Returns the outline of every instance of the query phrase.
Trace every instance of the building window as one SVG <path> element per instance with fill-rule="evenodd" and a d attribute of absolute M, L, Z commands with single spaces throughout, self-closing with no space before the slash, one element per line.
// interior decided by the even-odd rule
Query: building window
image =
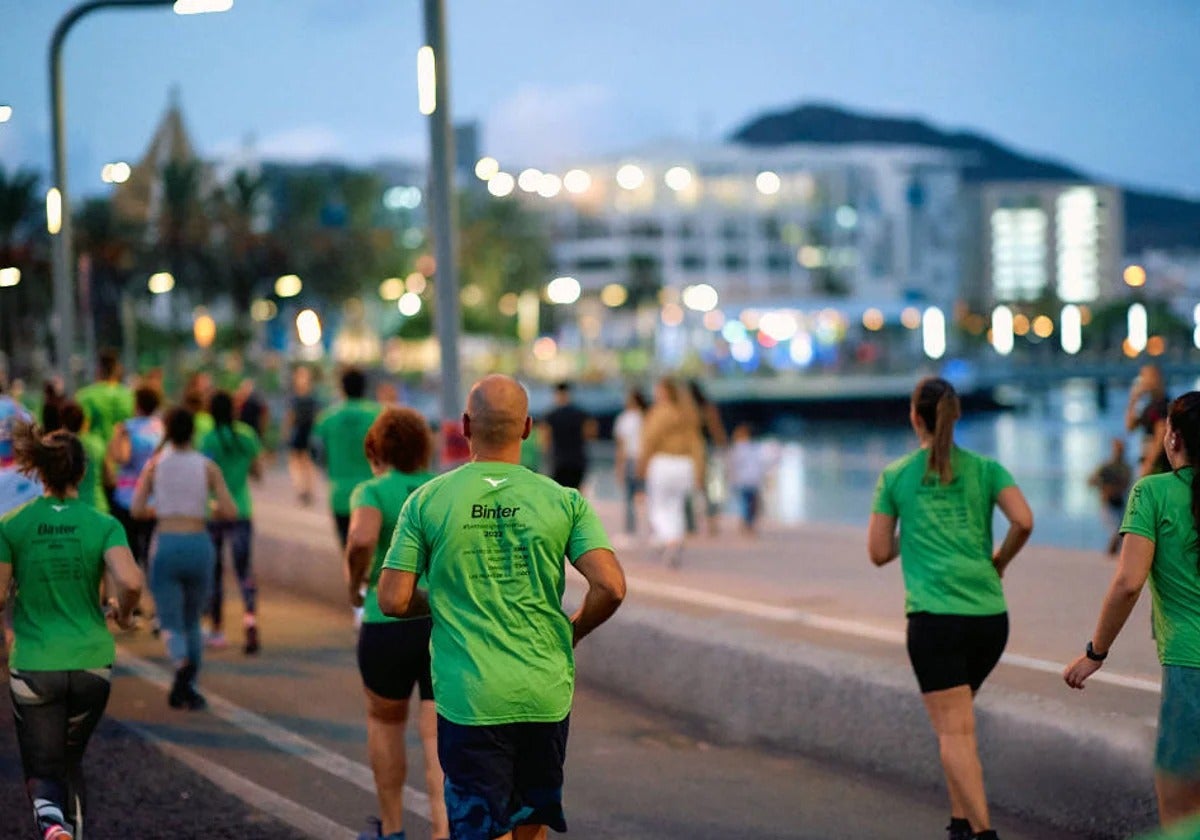
<path fill-rule="evenodd" d="M 740 253 L 728 253 L 723 256 L 722 263 L 723 267 L 729 271 L 739 271 L 746 269 L 747 261 L 745 255 Z"/>
<path fill-rule="evenodd" d="M 702 271 L 705 267 L 705 260 L 703 255 L 695 253 L 683 253 L 680 258 L 679 264 L 682 269 L 689 271 Z"/>
<path fill-rule="evenodd" d="M 638 238 L 658 239 L 663 237 L 663 228 L 657 221 L 645 219 L 640 219 L 631 223 L 630 228 L 630 232 L 631 236 Z"/>
<path fill-rule="evenodd" d="M 1046 214 L 1041 207 L 1002 207 L 995 210 L 991 215 L 992 292 L 995 299 L 1001 301 L 1037 300 L 1045 293 L 1048 283 L 1046 267 L 1048 226 Z"/>
<path fill-rule="evenodd" d="M 1096 300 L 1100 292 L 1101 234 L 1101 220 L 1096 190 L 1086 187 L 1067 189 L 1058 196 L 1056 203 L 1057 279 L 1057 295 L 1064 303 L 1082 303 Z"/>
<path fill-rule="evenodd" d="M 615 265 L 614 260 L 609 257 L 582 257 L 577 260 L 575 264 L 575 270 L 581 273 L 591 272 L 610 271 L 614 269 Z"/>

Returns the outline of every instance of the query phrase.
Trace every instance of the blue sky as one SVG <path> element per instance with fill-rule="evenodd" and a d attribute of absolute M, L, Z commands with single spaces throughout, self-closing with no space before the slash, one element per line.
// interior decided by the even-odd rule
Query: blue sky
<path fill-rule="evenodd" d="M 979 129 L 1022 148 L 1070 161 L 1102 177 L 1200 196 L 1200 3 L 1193 0 L 580 0 L 449 0 L 454 114 L 483 121 L 486 150 L 507 161 L 549 166 L 578 155 L 614 151 L 659 138 L 718 138 L 754 113 L 803 101 L 837 102 L 864 109 L 924 116 L 943 126 Z M 232 13 L 183 19 L 166 10 L 101 12 L 77 26 L 66 47 L 72 189 L 96 190 L 102 162 L 139 156 L 176 83 L 193 136 L 205 156 L 228 155 L 252 137 L 260 155 L 301 160 L 327 156 L 359 161 L 423 155 L 425 127 L 415 108 L 415 50 L 421 44 L 420 0 L 238 0 Z M 45 167 L 49 155 L 46 47 L 55 22 L 72 0 L 0 0 L 0 102 L 14 106 L 13 121 L 0 125 L 0 164 Z"/>

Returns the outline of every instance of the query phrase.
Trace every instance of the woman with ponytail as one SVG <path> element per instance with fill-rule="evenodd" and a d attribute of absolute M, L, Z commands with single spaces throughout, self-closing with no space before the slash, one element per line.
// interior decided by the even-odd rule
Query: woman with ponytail
<path fill-rule="evenodd" d="M 1083 689 L 1086 679 L 1099 670 L 1134 607 L 1147 580 L 1151 588 L 1153 625 L 1162 671 L 1162 684 L 1155 780 L 1161 822 L 1165 827 L 1200 813 L 1200 544 L 1200 424 L 1200 392 L 1192 391 L 1176 399 L 1169 407 L 1163 446 L 1172 471 L 1141 478 L 1131 491 L 1121 529 L 1123 539 L 1119 565 L 1104 601 L 1096 628 L 1083 654 L 1067 667 L 1063 677 L 1071 688 Z"/>
<path fill-rule="evenodd" d="M 235 420 L 233 399 L 227 391 L 218 391 L 211 398 L 210 411 L 215 427 L 200 441 L 200 452 L 217 464 L 237 506 L 237 518 L 233 520 L 210 520 L 207 527 L 216 553 L 210 608 L 210 633 L 207 644 L 212 647 L 224 647 L 226 643 L 223 631 L 223 582 L 224 576 L 223 551 L 226 541 L 230 546 L 234 568 L 242 595 L 243 611 L 244 654 L 251 655 L 259 651 L 259 635 L 256 617 L 256 584 L 251 565 L 252 525 L 252 500 L 248 483 L 250 478 L 259 479 L 261 474 L 260 461 L 261 447 L 257 433 L 248 424 Z"/>
<path fill-rule="evenodd" d="M 975 733 L 973 698 L 999 660 L 1008 639 L 1008 616 L 1000 577 L 1032 533 L 1033 516 L 1025 498 L 1008 471 L 997 462 L 954 445 L 954 426 L 962 409 L 953 385 L 941 378 L 925 378 L 914 389 L 909 418 L 921 446 L 887 467 L 879 478 L 869 524 L 868 553 L 874 565 L 883 566 L 900 556 L 906 591 L 907 649 L 927 711 L 937 736 L 951 804 L 948 840 L 996 839 L 991 825 Z M 998 507 L 1009 522 L 1008 533 L 997 549 L 992 534 L 993 511 Z"/>
<path fill-rule="evenodd" d="M 119 522 L 79 498 L 79 484 L 84 474 L 86 457 L 79 439 L 64 430 L 45 435 L 29 423 L 17 424 L 11 439 L 16 468 L 40 481 L 46 493 L 0 518 L 0 609 L 14 580 L 13 613 L 14 638 L 9 657 L 10 689 L 24 774 L 39 838 L 64 840 L 83 835 L 84 799 L 81 763 L 88 740 L 102 716 L 108 700 L 115 650 L 99 595 L 103 581 L 110 596 L 109 607 L 119 627 L 129 629 L 143 583 Z"/>

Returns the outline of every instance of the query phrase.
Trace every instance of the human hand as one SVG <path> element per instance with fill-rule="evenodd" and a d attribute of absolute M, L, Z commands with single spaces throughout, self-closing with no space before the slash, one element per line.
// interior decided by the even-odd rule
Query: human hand
<path fill-rule="evenodd" d="M 365 597 L 365 593 L 363 588 L 359 583 L 355 582 L 349 586 L 349 599 L 352 607 L 359 608 L 364 605 Z"/>
<path fill-rule="evenodd" d="M 1086 680 L 1100 669 L 1103 663 L 1089 658 L 1085 655 L 1081 655 L 1064 670 L 1063 677 L 1068 686 L 1082 690 Z"/>

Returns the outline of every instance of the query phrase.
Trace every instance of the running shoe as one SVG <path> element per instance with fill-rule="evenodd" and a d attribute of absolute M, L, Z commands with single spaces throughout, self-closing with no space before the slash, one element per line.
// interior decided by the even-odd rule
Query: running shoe
<path fill-rule="evenodd" d="M 68 829 L 60 825 L 54 825 L 47 828 L 43 836 L 42 840 L 73 840 L 73 835 Z"/>
<path fill-rule="evenodd" d="M 370 817 L 367 819 L 368 827 L 367 831 L 361 832 L 357 835 L 357 840 L 382 840 L 382 823 L 380 819 L 376 817 Z"/>
<path fill-rule="evenodd" d="M 243 651 L 247 655 L 252 655 L 258 653 L 260 647 L 258 630 L 256 625 L 251 624 L 245 627 L 245 639 Z"/>
<path fill-rule="evenodd" d="M 210 648 L 215 649 L 223 649 L 228 647 L 228 642 L 222 631 L 210 631 L 205 638 L 205 645 Z"/>
<path fill-rule="evenodd" d="M 965 820 L 952 818 L 950 824 L 946 827 L 947 833 L 947 840 L 973 840 L 975 833 L 971 830 L 969 822 Z"/>

